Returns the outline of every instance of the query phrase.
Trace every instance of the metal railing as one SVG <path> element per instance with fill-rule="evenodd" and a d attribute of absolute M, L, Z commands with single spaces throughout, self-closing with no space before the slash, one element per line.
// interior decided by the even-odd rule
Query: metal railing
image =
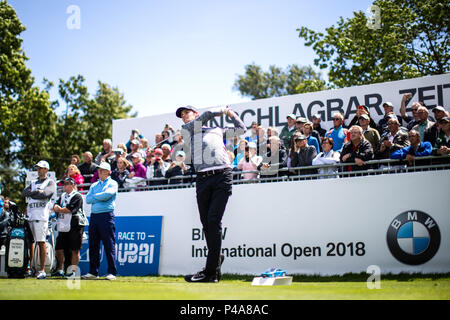
<path fill-rule="evenodd" d="M 364 164 L 365 170 L 358 170 L 346 171 L 345 168 L 350 166 L 354 169 L 359 169 L 357 163 L 342 163 L 285 168 L 277 170 L 275 174 L 265 175 L 269 172 L 263 170 L 247 171 L 241 171 L 233 170 L 233 184 L 267 183 L 274 182 L 324 179 L 343 178 L 372 175 L 405 173 L 421 171 L 442 170 L 446 170 L 450 169 L 450 155 L 444 156 L 437 156 L 417 157 L 412 165 L 408 165 L 405 160 L 390 159 L 374 160 L 366 161 Z M 159 178 L 144 179 L 138 183 L 143 185 L 124 188 L 120 188 L 118 192 L 126 192 L 190 188 L 195 187 L 195 182 L 196 174 L 186 175 L 175 176 L 168 178 L 163 177 Z M 85 183 L 77 186 L 84 188 L 79 192 L 86 195 L 92 183 Z M 257 174 L 257 178 L 251 179 L 243 179 L 242 176 L 250 173 Z M 62 186 L 58 186 L 58 196 L 62 191 Z M 318 172 L 325 169 L 333 171 L 331 172 Z"/>

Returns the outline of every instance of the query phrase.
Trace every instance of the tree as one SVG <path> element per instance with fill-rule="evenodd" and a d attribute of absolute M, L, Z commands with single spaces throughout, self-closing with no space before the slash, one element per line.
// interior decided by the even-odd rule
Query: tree
<path fill-rule="evenodd" d="M 434 0 L 421 1 L 417 0 L 375 0 L 374 5 L 374 14 L 369 20 L 363 12 L 355 12 L 352 18 L 348 19 L 340 18 L 336 25 L 325 29 L 325 33 L 313 31 L 305 27 L 298 28 L 299 37 L 305 39 L 305 46 L 311 46 L 318 57 L 314 60 L 314 64 L 322 69 L 329 69 L 328 78 L 332 87 L 344 87 L 411 78 L 421 76 L 445 73 L 449 71 L 450 47 L 450 40 L 448 29 L 450 22 L 450 5 L 448 1 Z"/>
<path fill-rule="evenodd" d="M 321 78 L 320 74 L 316 73 L 310 66 L 306 67 L 300 67 L 294 64 L 287 67 L 285 71 L 280 68 L 273 65 L 269 66 L 269 71 L 265 72 L 261 67 L 254 63 L 245 66 L 245 75 L 239 75 L 234 84 L 233 89 L 237 90 L 244 96 L 248 96 L 253 99 L 258 99 L 315 91 L 326 90 L 325 82 L 319 78 Z"/>
<path fill-rule="evenodd" d="M 25 30 L 13 8 L 4 1 L 0 1 L 0 181 L 2 193 L 22 205 L 24 204 L 21 194 L 24 184 L 26 170 L 31 168 L 42 158 L 50 163 L 51 170 L 56 172 L 57 177 L 61 177 L 68 165 L 72 154 L 80 154 L 88 150 L 95 153 L 100 151 L 103 139 L 112 137 L 112 120 L 116 119 L 137 116 L 131 113 L 132 106 L 126 104 L 124 97 L 119 90 L 99 81 L 99 88 L 94 96 L 90 95 L 84 83 L 85 79 L 80 75 L 59 81 L 58 90 L 65 111 L 57 115 L 56 110 L 60 105 L 59 101 L 50 101 L 49 91 L 54 84 L 44 78 L 45 89 L 41 89 L 35 85 L 30 69 L 25 66 L 27 58 L 21 46 L 23 42 L 19 35 Z"/>
<path fill-rule="evenodd" d="M 55 123 L 55 134 L 49 138 L 49 148 L 53 156 L 53 160 L 51 164 L 58 177 L 62 176 L 70 162 L 71 155 L 76 154 L 80 155 L 86 151 L 91 151 L 94 155 L 101 151 L 104 139 L 112 137 L 112 120 L 133 117 L 138 114 L 129 114 L 132 109 L 132 105 L 127 105 L 123 95 L 116 86 L 113 88 L 109 85 L 100 81 L 98 83 L 99 87 L 93 97 L 89 94 L 88 89 L 84 83 L 86 79 L 81 75 L 71 77 L 66 81 L 59 79 L 58 89 L 59 95 L 63 104 L 63 111 L 57 117 Z M 47 91 L 54 85 L 47 81 Z M 59 102 L 55 100 L 54 105 L 61 107 Z"/>
<path fill-rule="evenodd" d="M 48 93 L 34 86 L 34 79 L 31 75 L 31 70 L 27 68 L 25 63 L 28 59 L 21 47 L 22 41 L 20 35 L 25 29 L 18 18 L 13 8 L 4 1 L 0 1 L 0 177 L 2 185 L 2 191 L 16 201 L 20 200 L 20 192 L 23 188 L 24 172 L 23 168 L 30 168 L 35 162 L 38 157 L 46 158 L 49 154 L 46 148 L 46 142 L 43 137 L 52 133 L 53 111 L 48 99 Z"/>

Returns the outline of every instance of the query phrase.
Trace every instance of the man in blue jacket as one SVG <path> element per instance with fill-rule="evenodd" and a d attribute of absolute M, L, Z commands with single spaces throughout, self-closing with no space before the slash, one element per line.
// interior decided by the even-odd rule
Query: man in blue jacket
<path fill-rule="evenodd" d="M 102 162 L 98 168 L 99 180 L 91 186 L 86 197 L 86 203 L 91 205 L 91 211 L 89 227 L 89 251 L 90 269 L 88 273 L 81 278 L 86 279 L 94 279 L 98 278 L 98 271 L 100 264 L 100 241 L 102 241 L 108 264 L 108 273 L 106 277 L 107 280 L 115 280 L 117 272 L 115 261 L 115 223 L 114 215 L 115 201 L 118 190 L 118 183 L 110 177 L 111 168 L 108 162 Z"/>
<path fill-rule="evenodd" d="M 431 143 L 427 141 L 421 142 L 421 140 L 419 132 L 415 130 L 411 130 L 408 134 L 408 138 L 410 142 L 409 146 L 402 148 L 396 151 L 391 154 L 391 159 L 406 159 L 409 165 L 419 165 L 422 163 L 418 163 L 415 158 L 420 157 L 430 156 L 433 149 Z"/>

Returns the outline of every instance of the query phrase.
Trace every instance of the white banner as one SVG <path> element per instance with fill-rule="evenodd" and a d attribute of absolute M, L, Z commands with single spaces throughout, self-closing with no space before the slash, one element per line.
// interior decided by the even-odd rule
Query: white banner
<path fill-rule="evenodd" d="M 423 101 L 430 109 L 438 105 L 444 106 L 448 110 L 450 102 L 450 74 L 439 75 L 405 80 L 316 92 L 250 101 L 250 102 L 228 105 L 239 113 L 246 126 L 250 127 L 252 122 L 256 121 L 266 128 L 270 126 L 278 127 L 279 132 L 286 123 L 286 116 L 291 113 L 311 119 L 313 114 L 320 113 L 322 120 L 322 128 L 329 130 L 332 126 L 332 114 L 337 111 L 342 112 L 345 116 L 347 125 L 354 116 L 359 105 L 365 105 L 369 107 L 371 116 L 377 123 L 383 115 L 383 102 L 393 102 L 395 114 L 400 115 L 400 103 L 404 93 L 409 93 L 413 95 L 407 106 L 407 113 L 411 116 L 411 103 L 417 101 Z M 182 122 L 175 115 L 175 111 L 179 106 L 173 106 L 169 113 L 160 115 L 128 119 L 113 120 L 113 143 L 114 147 L 119 143 L 126 143 L 129 139 L 133 129 L 138 129 L 142 135 L 148 139 L 150 144 L 154 144 L 155 134 L 161 132 L 166 124 L 172 125 L 175 130 L 180 129 Z M 210 124 L 223 127 L 231 125 L 231 121 L 224 116 L 217 118 Z M 186 100 L 186 105 L 191 104 Z"/>
<path fill-rule="evenodd" d="M 223 252 L 225 259 L 222 270 L 227 273 L 250 274 L 256 275 L 270 267 L 281 267 L 291 274 L 319 274 L 323 275 L 366 272 L 368 266 L 377 265 L 383 274 L 406 272 L 439 273 L 450 272 L 450 199 L 448 195 L 450 176 L 450 170 L 410 173 L 334 179 L 234 185 L 223 220 Z M 115 213 L 119 216 L 163 216 L 159 273 L 166 275 L 181 275 L 199 271 L 205 264 L 206 244 L 202 236 L 194 188 L 154 191 L 119 193 Z"/>

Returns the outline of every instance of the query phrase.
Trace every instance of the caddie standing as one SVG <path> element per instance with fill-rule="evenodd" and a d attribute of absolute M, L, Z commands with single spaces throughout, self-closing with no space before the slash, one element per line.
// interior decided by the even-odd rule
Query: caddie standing
<path fill-rule="evenodd" d="M 38 175 L 38 179 L 34 181 L 27 187 L 23 190 L 22 195 L 29 198 L 28 202 L 27 211 L 30 226 L 35 243 L 39 246 L 40 269 L 37 274 L 37 279 L 46 279 L 45 267 L 46 251 L 46 246 L 45 244 L 48 231 L 48 222 L 51 208 L 52 208 L 51 198 L 56 191 L 56 185 L 54 181 L 47 177 L 47 173 L 49 170 L 49 165 L 47 161 L 41 160 L 35 166 L 37 169 Z M 31 256 L 34 257 L 34 243 L 31 246 Z"/>

